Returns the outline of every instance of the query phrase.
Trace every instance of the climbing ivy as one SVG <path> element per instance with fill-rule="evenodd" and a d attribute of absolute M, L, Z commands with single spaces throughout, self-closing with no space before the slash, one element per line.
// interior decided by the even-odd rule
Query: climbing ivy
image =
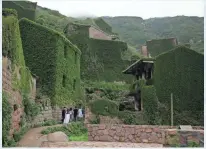
<path fill-rule="evenodd" d="M 159 101 L 163 104 L 170 110 L 171 93 L 173 93 L 174 117 L 174 124 L 177 125 L 183 124 L 188 125 L 186 124 L 193 125 L 203 125 L 204 123 L 204 64 L 204 55 L 196 52 L 183 46 L 180 46 L 176 48 L 160 55 L 156 58 L 154 74 L 154 85 L 156 89 L 156 93 Z M 170 124 L 170 114 L 167 112 L 161 112 L 161 116 L 166 118 L 164 124 Z M 194 122 L 186 122 L 180 115 L 184 113 L 184 117 L 188 117 L 189 120 L 194 120 Z"/>
<path fill-rule="evenodd" d="M 113 101 L 105 99 L 101 99 L 99 100 L 95 100 L 91 102 L 90 103 L 91 112 L 97 115 L 110 116 L 117 116 L 118 110 L 118 105 Z"/>
<path fill-rule="evenodd" d="M 3 24 L 2 33 L 2 54 L 4 57 L 8 57 L 11 61 L 12 71 L 12 82 L 14 89 L 27 93 L 30 91 L 31 76 L 30 72 L 26 66 L 25 65 L 23 50 L 22 45 L 22 41 L 20 35 L 19 25 L 16 13 L 16 11 L 11 9 L 3 9 L 2 24 Z M 20 76 L 20 80 L 17 76 L 17 73 L 19 73 L 21 77 Z"/>
<path fill-rule="evenodd" d="M 122 70 L 126 68 L 126 66 L 130 64 L 130 63 L 131 62 L 122 60 L 122 52 L 126 51 L 127 49 L 127 44 L 123 42 L 119 41 L 115 41 L 103 40 L 93 39 L 89 38 L 89 27 L 91 27 L 86 25 L 72 24 L 68 24 L 65 29 L 64 32 L 67 38 L 72 41 L 72 43 L 76 44 L 81 51 L 82 52 L 81 63 L 81 77 L 83 80 L 102 81 L 110 81 L 108 82 L 117 81 L 126 81 L 130 80 L 131 77 L 121 74 Z M 69 30 L 69 25 L 70 27 L 72 26 L 74 30 Z"/>
<path fill-rule="evenodd" d="M 157 39 L 151 40 L 146 42 L 147 48 L 152 57 L 158 56 L 160 54 L 170 50 L 174 48 L 176 45 L 177 44 L 176 41 L 173 40 L 177 40 L 172 38 L 170 39 Z"/>
<path fill-rule="evenodd" d="M 72 104 L 80 99 L 80 83 L 80 61 L 79 63 L 81 51 L 75 46 L 67 39 L 59 33 L 53 30 L 24 18 L 20 20 L 20 26 L 22 41 L 24 52 L 26 64 L 32 72 L 39 77 L 38 83 L 41 91 L 50 97 L 53 105 L 60 105 L 60 106 L 68 104 Z"/>
<path fill-rule="evenodd" d="M 5 92 L 3 92 L 2 97 L 2 113 L 3 117 L 2 118 L 2 146 L 5 147 L 11 146 L 11 142 L 8 138 L 8 135 L 10 130 L 11 124 L 11 120 L 12 108 L 9 103 L 8 100 L 9 97 L 8 96 Z"/>
<path fill-rule="evenodd" d="M 143 103 L 144 115 L 145 120 L 147 120 L 148 124 L 151 125 L 158 125 L 158 121 L 159 122 L 161 121 L 159 116 L 158 109 L 159 111 L 158 106 L 158 100 L 156 94 L 156 92 L 154 86 L 144 86 L 141 90 L 141 99 Z"/>

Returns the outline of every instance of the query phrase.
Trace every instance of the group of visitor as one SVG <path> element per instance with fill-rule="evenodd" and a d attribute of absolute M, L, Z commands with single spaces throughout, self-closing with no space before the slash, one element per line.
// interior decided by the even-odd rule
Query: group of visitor
<path fill-rule="evenodd" d="M 63 124 L 67 124 L 72 121 L 77 121 L 78 119 L 82 119 L 84 117 L 83 110 L 81 107 L 81 104 L 79 109 L 78 107 L 77 109 L 76 105 L 74 109 L 72 108 L 68 108 L 64 107 L 62 111 L 62 122 Z"/>

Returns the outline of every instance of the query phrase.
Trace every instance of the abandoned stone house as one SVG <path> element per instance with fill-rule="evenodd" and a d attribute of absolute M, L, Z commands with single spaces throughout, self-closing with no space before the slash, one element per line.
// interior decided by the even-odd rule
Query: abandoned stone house
<path fill-rule="evenodd" d="M 37 88 L 41 90 L 46 95 L 51 98 L 51 100 L 55 102 L 59 98 L 68 103 L 75 98 L 79 94 L 80 90 L 80 57 L 81 53 L 80 50 L 62 35 L 50 29 L 31 21 L 23 18 L 20 22 L 20 29 L 24 54 L 25 56 L 25 62 L 27 66 L 31 71 L 33 73 L 39 77 L 37 81 Z"/>
<path fill-rule="evenodd" d="M 82 29 L 86 29 L 84 30 L 84 35 L 85 35 L 90 38 L 104 40 L 119 40 L 119 37 L 118 36 L 114 34 L 110 34 L 103 31 L 99 28 L 95 26 L 91 25 L 86 25 L 75 23 L 68 23 L 64 31 L 64 33 L 68 35 L 81 34 L 83 33 L 82 30 Z"/>

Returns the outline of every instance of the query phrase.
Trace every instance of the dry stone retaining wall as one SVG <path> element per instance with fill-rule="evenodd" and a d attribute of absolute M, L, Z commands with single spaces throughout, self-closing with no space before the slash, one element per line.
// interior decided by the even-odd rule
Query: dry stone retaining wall
<path fill-rule="evenodd" d="M 111 125 L 99 124 L 101 125 L 93 124 L 87 124 L 88 132 L 88 137 L 89 141 L 95 141 L 116 142 L 122 142 L 143 143 L 153 143 L 166 144 L 168 143 L 168 139 L 174 135 L 178 137 L 178 143 L 180 143 L 183 147 L 187 142 L 189 139 L 198 143 L 201 141 L 199 140 L 204 140 L 204 130 L 198 130 L 186 131 L 178 130 L 176 126 L 165 126 L 145 125 Z M 180 141 L 183 140 L 185 141 Z"/>

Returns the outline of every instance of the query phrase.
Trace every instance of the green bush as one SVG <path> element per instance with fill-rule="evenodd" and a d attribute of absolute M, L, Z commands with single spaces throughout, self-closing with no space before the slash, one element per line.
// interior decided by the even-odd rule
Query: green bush
<path fill-rule="evenodd" d="M 160 117 L 159 119 L 158 106 L 158 100 L 156 94 L 156 92 L 154 86 L 144 86 L 141 91 L 141 99 L 143 103 L 144 111 L 144 116 L 147 121 L 149 125 L 157 125 L 157 122 L 158 124 Z"/>
<path fill-rule="evenodd" d="M 18 14 L 18 18 L 20 19 L 23 18 L 27 18 L 31 20 L 34 20 L 35 18 L 35 9 L 31 9 L 25 8 L 23 6 L 22 7 L 18 1 L 14 2 L 15 1 L 3 1 L 2 3 L 2 7 L 5 8 L 15 9 L 16 10 Z"/>
<path fill-rule="evenodd" d="M 2 118 L 2 146 L 5 147 L 10 146 L 8 136 L 10 130 L 11 124 L 11 120 L 12 108 L 9 103 L 8 100 L 9 97 L 8 96 L 5 92 L 3 92 L 2 97 L 2 113 L 3 117 Z"/>
<path fill-rule="evenodd" d="M 36 23 L 24 18 L 20 20 L 20 27 L 23 47 L 24 49 L 25 61 L 31 72 L 39 77 L 38 84 L 41 89 L 41 91 L 51 99 L 53 105 L 58 105 L 60 106 L 68 104 L 72 104 L 76 101 L 80 99 L 80 64 L 79 62 L 81 53 L 77 47 L 72 44 L 72 43 L 59 33 L 53 30 Z"/>
<path fill-rule="evenodd" d="M 170 124 L 170 112 L 169 114 L 170 108 L 171 93 L 173 93 L 174 121 L 174 125 L 204 125 L 204 66 L 204 55 L 196 52 L 183 46 L 180 46 L 168 52 L 164 53 L 160 55 L 156 58 L 154 74 L 154 85 L 156 89 L 156 92 L 159 102 L 165 105 L 169 109 L 168 112 L 162 112 L 160 117 L 165 117 L 165 124 Z M 193 119 L 195 123 L 191 123 L 185 122 L 183 117 L 176 114 L 182 115 L 180 114 L 187 113 L 187 115 L 183 116 L 189 119 Z"/>
<path fill-rule="evenodd" d="M 91 121 L 90 119 L 90 124 L 100 124 L 100 119 L 99 115 L 95 115 L 95 116 Z"/>
<path fill-rule="evenodd" d="M 23 95 L 23 99 L 24 111 L 26 115 L 27 120 L 31 121 L 31 119 L 32 121 L 34 117 L 38 115 L 40 111 L 39 106 L 26 95 Z"/>
<path fill-rule="evenodd" d="M 135 94 L 136 93 L 138 88 L 141 90 L 146 84 L 146 81 L 143 79 L 139 79 L 141 80 L 137 80 L 132 83 L 129 88 L 130 94 Z"/>
<path fill-rule="evenodd" d="M 53 133 L 59 131 L 61 131 L 65 133 L 69 138 L 72 137 L 70 138 L 85 136 L 82 139 L 84 140 L 78 140 L 81 141 L 85 141 L 85 137 L 86 135 L 88 136 L 87 132 L 87 128 L 85 128 L 84 123 L 80 122 L 72 122 L 71 124 L 70 122 L 68 126 L 51 127 L 44 129 L 46 130 L 41 131 L 42 134 L 46 134 Z M 70 139 L 69 139 L 70 141 L 72 140 Z"/>
<path fill-rule="evenodd" d="M 13 9 L 4 8 L 2 11 L 2 16 L 4 16 L 4 17 L 12 15 L 17 17 L 18 15 L 17 16 L 17 11 Z"/>
<path fill-rule="evenodd" d="M 90 103 L 91 112 L 95 114 L 96 115 L 111 116 L 116 116 L 118 112 L 118 105 L 114 102 L 110 100 L 105 99 L 101 99 L 99 100 L 95 100 Z"/>
<path fill-rule="evenodd" d="M 176 41 L 173 40 L 177 40 L 172 38 L 170 39 L 159 39 L 151 40 L 146 42 L 147 48 L 152 57 L 158 56 L 158 55 L 168 51 L 174 48 L 176 45 L 177 44 Z"/>
<path fill-rule="evenodd" d="M 129 125 L 141 125 L 145 124 L 144 120 L 140 117 L 142 116 L 138 116 L 137 112 L 127 111 L 119 111 L 118 114 L 118 118 L 123 121 L 124 124 Z"/>
<path fill-rule="evenodd" d="M 19 142 L 22 138 L 24 134 L 28 131 L 29 128 L 26 126 L 24 127 L 23 127 L 19 130 L 21 131 L 15 132 L 13 135 L 13 139 L 14 137 L 15 142 Z"/>

